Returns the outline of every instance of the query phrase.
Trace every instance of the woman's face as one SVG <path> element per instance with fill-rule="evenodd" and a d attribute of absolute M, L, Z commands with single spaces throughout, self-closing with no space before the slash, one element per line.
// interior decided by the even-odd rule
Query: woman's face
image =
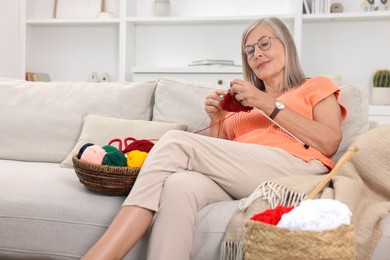
<path fill-rule="evenodd" d="M 282 43 L 268 27 L 261 23 L 260 25 L 250 32 L 246 40 L 245 45 L 246 47 L 244 51 L 247 53 L 247 60 L 249 65 L 257 77 L 266 82 L 274 80 L 279 77 L 282 81 L 284 77 L 285 59 L 285 49 Z"/>

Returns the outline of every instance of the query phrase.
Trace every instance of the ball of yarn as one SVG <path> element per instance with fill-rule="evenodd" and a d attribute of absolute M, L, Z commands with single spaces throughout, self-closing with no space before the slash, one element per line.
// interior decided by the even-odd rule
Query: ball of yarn
<path fill-rule="evenodd" d="M 341 225 L 350 225 L 352 213 L 346 205 L 337 200 L 327 199 L 316 199 L 314 200 L 308 200 L 304 201 L 297 207 L 288 213 L 283 215 L 277 226 L 293 230 L 320 231 L 333 229 L 337 228 Z"/>
<path fill-rule="evenodd" d="M 127 160 L 127 166 L 130 167 L 140 168 L 143 164 L 143 163 L 146 158 L 148 154 L 147 152 L 136 150 L 134 150 L 127 153 L 126 152 Z"/>
<path fill-rule="evenodd" d="M 89 163 L 101 165 L 103 161 L 103 159 L 106 155 L 106 151 L 101 147 L 97 145 L 94 145 L 86 147 L 80 158 L 81 160 Z"/>
<path fill-rule="evenodd" d="M 77 157 L 79 159 L 81 159 L 81 156 L 87 147 L 94 145 L 95 144 L 89 143 L 87 143 L 83 145 L 79 150 Z"/>
<path fill-rule="evenodd" d="M 138 150 L 140 151 L 147 152 L 147 153 L 151 150 L 154 145 L 154 143 L 148 140 L 144 139 L 136 140 L 135 138 L 129 137 L 125 139 L 126 146 L 122 151 L 123 153 L 127 153 L 134 150 Z M 132 141 L 131 143 L 127 145 L 127 143 L 130 139 Z"/>
<path fill-rule="evenodd" d="M 110 145 L 106 145 L 102 147 L 106 152 L 106 154 L 104 158 L 103 159 L 103 165 L 116 166 L 127 166 L 127 159 L 125 155 L 115 147 Z"/>

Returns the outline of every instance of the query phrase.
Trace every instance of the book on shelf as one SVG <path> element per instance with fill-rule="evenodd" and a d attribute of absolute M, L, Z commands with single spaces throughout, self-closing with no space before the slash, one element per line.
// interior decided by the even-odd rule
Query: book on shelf
<path fill-rule="evenodd" d="M 51 81 L 50 78 L 49 74 L 45 73 L 38 73 L 30 72 L 26 72 L 26 80 L 29 81 L 36 81 L 47 82 Z"/>
<path fill-rule="evenodd" d="M 233 66 L 235 65 L 233 60 L 225 60 L 207 59 L 202 59 L 204 60 L 200 60 L 192 61 L 190 65 L 189 63 L 189 66 L 195 66 L 212 65 L 220 65 Z"/>
<path fill-rule="evenodd" d="M 317 14 L 330 13 L 331 0 L 310 0 L 311 2 L 311 13 L 313 14 Z M 310 3 L 309 0 L 308 0 L 304 0 L 304 4 L 307 1 L 308 5 Z"/>
<path fill-rule="evenodd" d="M 310 0 L 303 0 L 304 7 L 303 12 L 305 14 L 310 14 L 311 12 L 309 4 L 309 1 L 312 1 Z"/>

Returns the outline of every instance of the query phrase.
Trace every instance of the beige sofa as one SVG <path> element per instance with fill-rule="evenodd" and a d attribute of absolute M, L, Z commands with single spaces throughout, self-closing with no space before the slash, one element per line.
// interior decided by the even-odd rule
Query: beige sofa
<path fill-rule="evenodd" d="M 74 154 L 82 144 L 89 142 L 103 145 L 113 138 L 131 136 L 137 138 L 158 138 L 169 129 L 183 129 L 190 131 L 207 127 L 208 123 L 203 107 L 205 96 L 218 86 L 203 83 L 164 78 L 159 81 L 150 81 L 134 83 L 106 83 L 60 82 L 39 83 L 0 78 L 0 259 L 78 259 L 102 235 L 123 202 L 124 197 L 114 197 L 97 194 L 86 189 L 79 181 L 71 165 L 70 156 Z M 237 201 L 210 204 L 204 208 L 197 214 L 192 256 L 192 260 L 208 260 L 219 259 L 220 245 L 229 220 L 236 208 Z M 340 100 L 349 110 L 349 117 L 343 125 L 344 139 L 335 160 L 342 155 L 353 137 L 368 130 L 368 107 L 367 94 L 362 87 L 351 85 L 342 88 Z M 372 259 L 386 259 L 390 254 L 390 214 L 385 221 L 384 232 Z M 145 259 L 148 235 L 147 234 L 125 258 L 140 260 Z"/>

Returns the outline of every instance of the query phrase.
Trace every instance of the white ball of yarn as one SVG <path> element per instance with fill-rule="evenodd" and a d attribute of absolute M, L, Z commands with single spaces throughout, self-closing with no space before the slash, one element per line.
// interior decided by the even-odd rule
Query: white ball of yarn
<path fill-rule="evenodd" d="M 310 231 L 320 231 L 338 228 L 341 225 L 350 225 L 352 213 L 346 205 L 337 200 L 327 199 L 316 199 L 314 200 L 309 200 L 303 201 L 300 205 L 289 212 L 283 215 L 277 226 L 292 230 L 303 231 L 301 230 Z"/>

